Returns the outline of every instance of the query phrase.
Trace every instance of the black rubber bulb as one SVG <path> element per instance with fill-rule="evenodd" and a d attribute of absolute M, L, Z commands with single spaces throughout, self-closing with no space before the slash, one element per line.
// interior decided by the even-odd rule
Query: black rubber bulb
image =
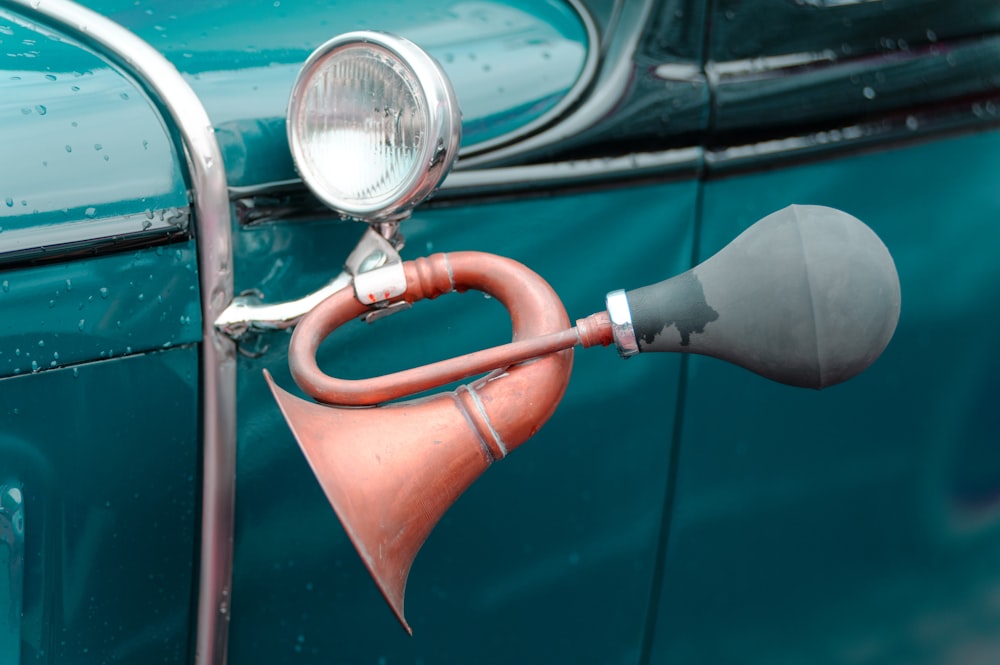
<path fill-rule="evenodd" d="M 877 359 L 893 335 L 900 311 L 900 287 L 894 263 L 884 244 L 868 226 L 844 212 L 827 207 L 794 205 L 772 214 L 754 224 L 713 257 L 685 273 L 662 282 L 625 293 L 639 352 L 658 351 L 686 352 L 718 357 L 781 383 L 819 389 L 845 381 L 863 371 Z"/>

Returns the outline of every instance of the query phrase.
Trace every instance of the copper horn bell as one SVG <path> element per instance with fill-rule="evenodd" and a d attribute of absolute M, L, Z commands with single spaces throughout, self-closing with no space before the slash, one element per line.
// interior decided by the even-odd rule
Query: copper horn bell
<path fill-rule="evenodd" d="M 568 384 L 574 346 L 615 345 L 623 357 L 650 351 L 695 353 L 721 358 L 784 384 L 820 389 L 847 380 L 874 363 L 893 335 L 900 310 L 899 280 L 890 254 L 876 235 L 860 221 L 840 211 L 819 206 L 790 206 L 757 222 L 716 255 L 681 275 L 643 288 L 608 293 L 607 310 L 578 321 L 573 329 L 558 296 L 538 275 L 512 260 L 476 252 L 438 254 L 405 263 L 406 291 L 393 300 L 411 303 L 452 291 L 479 290 L 494 296 L 509 310 L 515 339 L 509 344 L 382 377 L 362 380 L 341 380 L 323 374 L 314 357 L 321 342 L 339 326 L 370 311 L 348 286 L 316 307 L 296 328 L 288 354 L 292 374 L 301 389 L 322 404 L 297 398 L 268 381 L 282 411 L 322 487 L 371 574 L 402 625 L 411 632 L 402 614 L 406 579 L 417 552 L 448 507 L 488 467 L 535 434 L 554 411 Z M 385 402 L 484 372 L 491 373 L 453 391 L 403 402 Z"/>
<path fill-rule="evenodd" d="M 454 359 L 384 377 L 361 380 L 340 380 L 321 373 L 314 356 L 321 342 L 339 326 L 368 312 L 351 288 L 343 289 L 315 308 L 295 329 L 289 351 L 290 368 L 298 386 L 323 405 L 297 398 L 268 381 L 284 415 L 329 500 L 374 579 L 403 627 L 412 632 L 404 617 L 404 587 L 414 557 L 437 522 L 456 499 L 488 467 L 535 434 L 554 411 L 567 387 L 572 366 L 572 348 L 579 340 L 556 293 L 541 277 L 515 261 L 475 251 L 431 255 L 404 264 L 407 290 L 398 300 L 414 302 L 453 291 L 478 290 L 497 298 L 511 314 L 515 344 L 523 340 L 520 356 L 537 360 L 493 372 L 469 384 L 428 398 L 385 404 L 373 409 L 350 408 L 378 404 L 514 362 L 489 349 L 471 360 Z M 539 345 L 535 340 L 554 333 L 559 342 Z"/>

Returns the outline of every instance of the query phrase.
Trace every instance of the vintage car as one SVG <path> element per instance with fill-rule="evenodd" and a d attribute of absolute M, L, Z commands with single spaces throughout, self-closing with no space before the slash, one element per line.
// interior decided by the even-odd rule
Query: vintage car
<path fill-rule="evenodd" d="M 971 664 L 1000 662 L 1000 262 L 1000 8 L 993 0 L 431 0 L 416 2 L 85 0 L 0 1 L 0 606 L 0 663 L 414 663 Z M 851 381 L 817 392 L 770 381 L 740 352 L 728 356 L 758 373 L 698 352 L 618 356 L 629 327 L 607 294 L 687 275 L 755 222 L 791 205 L 832 207 L 866 222 L 893 255 L 902 300 L 894 335 L 879 360 Z M 523 434 L 523 447 L 474 481 L 456 481 L 456 463 L 408 462 L 408 453 L 447 445 L 424 406 L 476 391 L 416 386 L 422 396 L 364 409 L 317 405 L 291 374 L 289 344 L 294 329 L 329 375 L 364 380 L 507 343 L 520 315 L 505 298 L 522 274 L 496 255 L 527 266 L 558 293 L 535 309 L 581 319 L 608 308 L 600 345 L 576 350 L 571 380 Z M 439 126 L 413 125 L 413 145 L 436 138 L 411 160 L 420 176 L 386 195 L 395 143 L 377 138 L 333 140 L 325 124 L 369 109 L 398 130 L 409 105 L 445 109 Z M 475 279 L 454 288 L 471 292 L 397 306 L 417 258 L 461 251 Z M 399 531 L 424 529 L 388 574 L 374 563 L 392 543 L 364 541 L 365 517 L 337 519 L 373 496 L 406 507 Z M 760 286 L 735 272 L 724 285 L 765 319 L 786 300 L 779 281 Z M 530 391 L 537 379 L 510 380 L 561 359 L 568 379 L 570 351 L 549 351 L 476 381 Z M 406 451 L 363 467 L 332 468 L 323 456 L 336 449 Z M 851 266 L 835 268 L 857 308 L 869 298 L 869 277 Z M 348 322 L 308 324 L 334 301 L 347 303 Z M 691 325 L 695 337 L 721 327 L 729 310 Z M 390 399 L 362 387 L 359 406 Z M 781 335 L 767 333 L 761 343 L 784 347 Z"/>

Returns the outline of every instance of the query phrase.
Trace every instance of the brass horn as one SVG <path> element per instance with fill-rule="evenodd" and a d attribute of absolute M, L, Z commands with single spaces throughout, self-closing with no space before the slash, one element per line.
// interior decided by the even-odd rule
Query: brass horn
<path fill-rule="evenodd" d="M 843 212 L 819 206 L 790 206 L 759 221 L 712 258 L 681 275 L 647 287 L 608 294 L 608 309 L 580 320 L 572 329 L 560 298 L 540 276 L 513 260 L 477 252 L 438 254 L 404 263 L 407 290 L 394 300 L 412 303 L 452 291 L 479 290 L 496 297 L 510 312 L 515 339 L 508 344 L 378 378 L 346 381 L 323 374 L 314 359 L 320 343 L 339 326 L 370 311 L 349 286 L 328 298 L 299 323 L 290 342 L 289 363 L 296 384 L 322 405 L 301 399 L 279 388 L 265 370 L 266 379 L 297 441 L 358 552 L 401 624 L 412 633 L 403 615 L 405 583 L 415 555 L 445 511 L 486 468 L 535 434 L 553 413 L 569 382 L 574 346 L 615 345 L 624 357 L 647 351 L 691 352 L 723 358 L 776 381 L 818 389 L 849 379 L 874 363 L 893 335 L 901 306 L 898 277 L 889 252 L 870 228 Z M 453 391 L 401 402 L 385 402 L 485 372 L 491 373 Z"/>

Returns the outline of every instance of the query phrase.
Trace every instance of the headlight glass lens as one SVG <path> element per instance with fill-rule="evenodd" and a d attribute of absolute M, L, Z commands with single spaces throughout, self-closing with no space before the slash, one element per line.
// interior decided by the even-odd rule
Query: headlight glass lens
<path fill-rule="evenodd" d="M 447 145 L 451 153 L 456 152 L 460 123 L 451 117 L 444 131 L 435 115 L 442 95 L 452 102 L 457 119 L 457 104 L 446 78 L 430 57 L 408 42 L 399 41 L 405 49 L 414 49 L 417 59 L 426 59 L 426 63 L 404 59 L 399 52 L 373 40 L 391 38 L 369 32 L 367 40 L 338 38 L 321 47 L 306 64 L 295 86 L 289 107 L 288 128 L 290 144 L 300 173 L 316 194 L 330 206 L 346 214 L 371 221 L 390 216 L 401 206 L 410 207 L 431 192 L 446 172 L 439 165 L 431 183 L 426 182 L 438 152 Z M 436 79 L 416 70 L 428 67 L 444 81 L 444 92 L 427 90 L 427 79 Z M 438 135 L 443 131 L 456 135 L 452 138 Z"/>

